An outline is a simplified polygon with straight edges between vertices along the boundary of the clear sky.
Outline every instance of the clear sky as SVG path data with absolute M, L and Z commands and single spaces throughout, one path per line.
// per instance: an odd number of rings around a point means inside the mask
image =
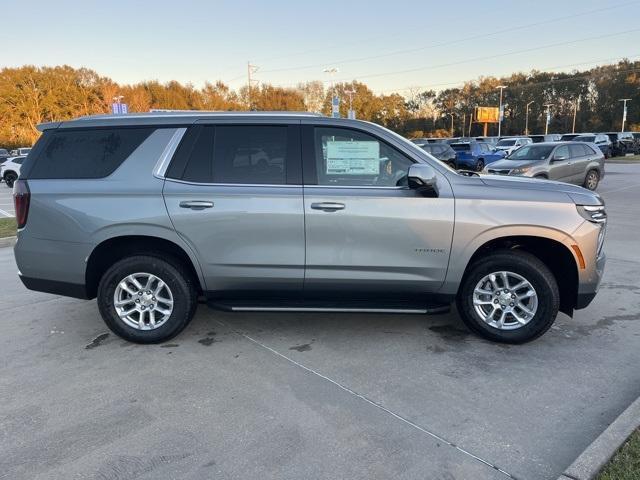
M 294 86 L 298 81 L 330 79 L 323 69 L 336 66 L 335 80 L 361 80 L 378 92 L 406 91 L 407 87 L 445 88 L 479 76 L 508 74 L 516 71 L 585 69 L 597 64 L 610 63 L 621 58 L 640 59 L 640 1 L 616 0 L 500 0 L 416 1 L 263 0 L 208 1 L 202 0 L 3 0 L 3 23 L 0 33 L 0 67 L 28 64 L 85 66 L 124 84 L 156 79 L 161 81 L 176 80 L 200 86 L 206 81 L 222 80 L 237 88 L 246 82 L 247 60 L 260 67 L 254 78 L 277 85 Z

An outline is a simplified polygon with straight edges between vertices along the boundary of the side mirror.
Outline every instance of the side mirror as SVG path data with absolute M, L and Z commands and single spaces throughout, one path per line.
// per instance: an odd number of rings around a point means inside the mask
M 568 156 L 564 155 L 555 155 L 552 160 L 555 161 L 563 161 L 568 160 Z
M 430 165 L 417 163 L 410 166 L 408 170 L 408 184 L 410 188 L 416 190 L 426 196 L 431 196 L 438 197 L 437 182 L 437 178 L 435 170 Z

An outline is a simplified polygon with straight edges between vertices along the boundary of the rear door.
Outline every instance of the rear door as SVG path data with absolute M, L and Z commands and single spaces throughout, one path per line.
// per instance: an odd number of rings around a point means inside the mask
M 175 228 L 196 253 L 200 260 L 208 291 L 221 293 L 275 291 L 281 294 L 301 292 L 304 273 L 304 218 L 301 176 L 299 125 L 273 122 L 231 123 L 202 124 L 191 127 L 186 133 L 168 169 L 164 190 L 165 203 Z
M 426 297 L 421 295 L 436 291 L 444 281 L 448 263 L 454 220 L 454 201 L 450 186 L 445 177 L 439 174 L 439 196 L 435 198 L 422 196 L 407 187 L 407 170 L 414 160 L 374 134 L 351 128 L 318 126 L 303 126 L 304 173 L 305 177 L 304 197 L 306 229 L 306 252 L 305 297 L 330 293 L 332 298 L 344 294 L 352 297 L 374 295 L 377 300 L 387 297 L 418 298 L 426 303 Z
M 586 174 L 587 167 L 591 159 L 596 153 L 587 145 L 583 144 L 571 144 L 569 147 L 571 155 L 571 167 L 572 183 L 580 185 L 584 182 Z

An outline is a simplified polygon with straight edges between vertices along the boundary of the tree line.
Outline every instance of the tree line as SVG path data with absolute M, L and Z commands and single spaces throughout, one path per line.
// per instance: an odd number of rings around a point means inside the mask
M 285 88 L 268 84 L 232 89 L 223 82 L 207 83 L 200 88 L 174 81 L 167 82 L 145 81 L 130 85 L 120 84 L 89 69 L 66 66 L 43 67 L 27 66 L 0 69 L 0 146 L 10 148 L 32 144 L 38 138 L 37 123 L 70 119 L 80 116 L 110 112 L 114 97 L 121 96 L 131 112 L 144 112 L 155 109 L 232 110 L 278 110 L 307 111 L 330 114 L 332 95 L 340 96 L 340 114 L 346 117 L 350 103 L 357 118 L 379 123 L 405 136 L 443 136 L 482 133 L 482 124 L 470 123 L 475 106 L 498 106 L 498 85 L 505 85 L 503 134 L 520 134 L 524 132 L 526 103 L 530 103 L 529 114 L 529 131 L 542 134 L 546 119 L 544 104 L 552 104 L 550 132 L 572 131 L 574 112 L 577 131 L 604 131 L 620 129 L 622 116 L 621 98 L 630 98 L 627 122 L 630 129 L 640 129 L 640 63 L 623 60 L 618 63 L 594 68 L 584 71 L 515 73 L 507 77 L 482 77 L 457 87 L 436 91 L 431 89 L 411 88 L 406 93 L 376 94 L 365 84 L 357 81 L 340 83 L 328 89 L 321 80 L 299 83 L 295 88 Z M 495 125 L 491 125 L 490 133 L 495 133 Z

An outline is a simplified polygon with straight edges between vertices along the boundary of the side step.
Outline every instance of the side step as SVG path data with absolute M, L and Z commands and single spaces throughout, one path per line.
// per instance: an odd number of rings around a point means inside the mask
M 398 302 L 377 305 L 371 302 L 320 302 L 316 301 L 298 302 L 285 301 L 277 303 L 265 301 L 238 301 L 208 300 L 207 305 L 213 309 L 236 312 L 298 312 L 321 313 L 370 313 L 393 314 L 438 314 L 450 312 L 450 305 L 423 305 Z

